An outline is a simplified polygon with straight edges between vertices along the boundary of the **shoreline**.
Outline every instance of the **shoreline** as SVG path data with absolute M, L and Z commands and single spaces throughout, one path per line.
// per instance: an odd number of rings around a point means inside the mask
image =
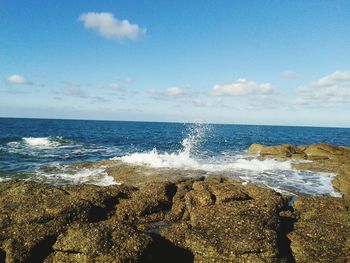
M 344 195 L 340 198 L 325 196 L 298 195 L 296 199 L 290 196 L 280 194 L 268 188 L 220 176 L 204 176 L 200 173 L 192 177 L 186 177 L 177 169 L 167 177 L 162 176 L 162 170 L 150 176 L 144 176 L 150 168 L 138 166 L 110 167 L 107 173 L 119 180 L 123 178 L 124 184 L 101 187 L 92 185 L 69 185 L 58 187 L 46 184 L 13 180 L 0 182 L 0 262 L 181 262 L 302 262 L 345 262 L 350 259 L 350 243 L 346 241 L 350 235 L 349 190 L 350 174 L 350 148 L 323 144 L 299 147 L 292 145 L 270 146 L 252 145 L 247 152 L 257 153 L 264 158 L 301 158 L 313 161 L 294 165 L 296 169 L 333 172 L 337 174 L 332 184 Z

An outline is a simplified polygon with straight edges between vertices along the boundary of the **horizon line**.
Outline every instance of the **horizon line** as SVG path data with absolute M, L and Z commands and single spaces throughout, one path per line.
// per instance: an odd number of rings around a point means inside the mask
M 104 119 L 88 119 L 66 118 L 57 118 L 35 117 L 10 117 L 0 116 L 0 119 L 34 119 L 39 120 L 57 120 L 80 121 L 90 121 L 113 122 L 137 122 L 154 123 L 158 123 L 181 124 L 197 124 L 220 125 L 227 125 L 256 126 L 289 127 L 312 128 L 326 128 L 345 129 L 349 129 L 350 127 L 340 126 L 321 126 L 299 125 L 277 124 L 265 124 L 243 123 L 217 123 L 201 121 L 202 122 L 194 122 L 186 121 L 182 122 L 178 121 L 165 121 L 143 120 L 126 120 Z

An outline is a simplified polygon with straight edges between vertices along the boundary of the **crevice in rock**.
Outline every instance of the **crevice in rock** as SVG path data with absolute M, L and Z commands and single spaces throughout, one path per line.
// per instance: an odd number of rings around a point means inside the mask
M 165 189 L 167 197 L 170 199 L 168 200 L 172 200 L 172 199 L 175 195 L 177 191 L 177 186 L 175 184 L 171 184 L 165 187 L 167 188 Z
M 89 202 L 92 206 L 92 207 L 89 214 L 89 222 L 94 223 L 102 221 L 108 220 L 111 216 L 116 210 L 116 205 L 119 203 L 120 199 L 124 199 L 128 198 L 127 194 L 123 193 L 121 193 L 117 195 L 118 196 L 107 198 L 109 199 L 104 200 L 103 205 L 104 203 L 104 207 L 93 205 L 90 201 L 86 200 L 85 201 Z
M 54 252 L 53 246 L 57 239 L 57 236 L 48 236 L 38 242 L 33 248 L 30 253 L 30 256 L 23 262 L 26 263 L 30 263 L 34 262 L 39 263 L 44 262 L 45 259 L 53 252 Z
M 139 262 L 144 263 L 152 262 L 153 263 L 161 263 L 165 262 L 170 263 L 179 263 L 177 262 L 186 263 L 190 263 L 194 262 L 194 256 L 190 251 L 183 248 L 177 246 L 168 240 L 159 235 L 160 234 L 151 233 L 151 238 L 152 236 L 153 241 L 150 245 L 144 252 Z
M 294 202 L 296 197 L 293 196 L 289 199 L 285 201 L 284 205 L 279 213 L 279 226 L 277 230 L 277 237 L 278 255 L 282 262 L 291 263 L 296 263 L 291 249 L 291 242 L 287 236 L 287 235 L 294 230 L 294 223 L 296 222 L 296 218 L 293 214 L 294 210 L 292 206 Z
M 4 250 L 0 249 L 0 263 L 5 263 L 6 257 L 6 252 Z

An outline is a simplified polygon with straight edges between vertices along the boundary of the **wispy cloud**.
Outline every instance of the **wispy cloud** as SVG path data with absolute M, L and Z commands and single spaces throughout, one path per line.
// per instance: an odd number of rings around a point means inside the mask
M 336 71 L 332 73 L 323 77 L 316 81 L 301 86 L 297 88 L 298 97 L 294 103 L 300 105 L 307 107 L 334 107 L 338 105 L 344 105 L 349 102 L 350 92 L 350 71 Z
M 102 87 L 103 90 L 106 91 L 111 94 L 120 94 L 125 93 L 126 90 L 125 89 L 123 85 L 116 83 L 111 83 Z
M 109 100 L 101 96 L 92 95 L 81 89 L 73 86 L 69 87 L 65 87 L 62 91 L 56 92 L 57 95 L 69 97 L 73 97 L 83 99 L 87 99 L 91 101 L 93 103 L 101 103 L 108 102 Z
M 243 96 L 255 94 L 271 94 L 275 91 L 270 83 L 262 83 L 260 84 L 254 81 L 247 80 L 247 79 L 242 78 L 232 83 L 224 84 L 223 85 L 217 84 L 213 86 L 211 94 L 215 96 Z
M 279 74 L 283 77 L 289 79 L 295 79 L 299 77 L 300 75 L 299 73 L 293 70 L 287 70 L 283 71 Z
M 83 13 L 83 14 L 79 16 L 78 21 L 83 23 L 85 28 L 90 29 L 97 32 L 101 36 L 107 39 L 115 39 L 120 40 L 125 39 L 136 40 L 146 33 L 147 29 L 143 28 L 136 24 L 132 24 L 127 20 L 120 20 L 115 17 L 114 14 L 105 12 L 98 13 L 96 12 Z

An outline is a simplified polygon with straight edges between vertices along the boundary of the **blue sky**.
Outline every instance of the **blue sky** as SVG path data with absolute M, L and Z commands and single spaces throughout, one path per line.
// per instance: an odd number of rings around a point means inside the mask
M 39 1 L 1 0 L 0 5 L 0 117 L 29 117 L 160 121 L 230 123 L 324 126 L 350 126 L 350 1 L 151 1 L 89 1 L 85 0 Z

